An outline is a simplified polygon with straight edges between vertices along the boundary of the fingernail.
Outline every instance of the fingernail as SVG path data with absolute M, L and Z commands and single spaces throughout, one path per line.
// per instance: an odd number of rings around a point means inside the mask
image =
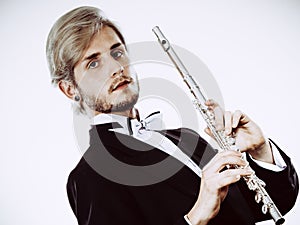
M 239 175 L 237 175 L 236 178 L 238 180 L 242 177 Z

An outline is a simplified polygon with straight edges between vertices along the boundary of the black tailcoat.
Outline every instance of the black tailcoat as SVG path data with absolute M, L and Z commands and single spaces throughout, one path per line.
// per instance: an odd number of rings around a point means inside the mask
M 194 172 L 177 160 L 158 149 L 152 147 L 130 136 L 116 133 L 108 130 L 119 125 L 113 124 L 104 124 L 91 127 L 90 133 L 90 146 L 74 170 L 70 173 L 67 185 L 67 191 L 70 204 L 77 218 L 80 225 L 98 225 L 102 224 L 109 225 L 186 225 L 184 216 L 192 208 L 198 196 L 201 180 Z M 223 202 L 219 214 L 208 224 L 215 225 L 224 225 L 228 224 L 243 225 L 253 225 L 258 221 L 270 219 L 269 215 L 261 214 L 261 204 L 257 204 L 254 200 L 254 192 L 249 190 L 242 180 L 230 186 L 228 194 Z M 260 167 L 249 158 L 250 165 L 256 172 L 257 176 L 266 182 L 266 189 L 283 215 L 290 210 L 295 203 L 298 192 L 298 180 L 297 175 L 289 157 L 279 149 L 280 152 L 288 167 L 280 172 L 274 172 Z M 164 135 L 177 145 L 180 149 L 190 156 L 192 160 L 202 168 L 217 152 L 196 133 L 188 129 L 182 128 L 180 129 L 161 131 Z M 164 162 L 164 166 L 158 170 L 144 170 L 152 165 L 159 165 L 160 162 Z M 124 165 L 129 165 L 130 169 L 126 167 L 118 167 L 118 162 Z M 138 185 L 142 182 L 148 185 Z M 147 184 L 147 180 L 152 181 Z M 169 176 L 164 178 L 165 174 Z

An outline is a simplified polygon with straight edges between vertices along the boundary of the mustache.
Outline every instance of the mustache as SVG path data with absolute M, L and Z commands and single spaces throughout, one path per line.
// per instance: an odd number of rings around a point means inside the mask
M 110 93 L 114 91 L 117 87 L 124 84 L 133 82 L 134 81 L 132 77 L 126 76 L 121 76 L 123 77 L 119 77 L 114 80 L 111 85 L 109 89 L 109 91 Z

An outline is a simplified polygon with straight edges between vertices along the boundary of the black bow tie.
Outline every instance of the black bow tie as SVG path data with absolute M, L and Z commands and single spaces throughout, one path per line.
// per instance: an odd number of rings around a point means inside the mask
M 130 120 L 128 128 L 129 127 L 130 127 L 132 132 L 129 133 L 133 134 L 142 133 L 143 131 L 148 130 L 161 130 L 163 126 L 162 125 L 162 114 L 158 111 L 156 112 L 154 112 L 149 115 L 144 119 L 139 121 L 140 120 L 134 119 Z

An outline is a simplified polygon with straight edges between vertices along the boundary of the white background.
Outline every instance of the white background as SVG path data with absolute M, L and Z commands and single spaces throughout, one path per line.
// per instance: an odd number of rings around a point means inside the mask
M 201 58 L 213 74 L 222 91 L 226 108 L 230 110 L 241 109 L 260 125 L 268 136 L 273 138 L 292 157 L 298 172 L 300 164 L 298 149 L 300 104 L 298 100 L 299 96 L 300 55 L 300 0 L 238 0 L 218 1 L 190 0 L 178 1 L 164 0 L 141 1 L 135 0 L 120 1 L 108 0 L 98 1 L 76 0 L 26 1 L 2 0 L 0 4 L 0 25 L 1 38 L 0 47 L 1 79 L 2 87 L 0 88 L 1 108 L 0 207 L 0 224 L 7 225 L 28 224 L 32 225 L 77 224 L 67 200 L 65 187 L 67 176 L 80 158 L 73 132 L 72 113 L 69 101 L 56 89 L 51 86 L 45 56 L 45 46 L 47 34 L 57 18 L 74 7 L 82 5 L 94 5 L 104 10 L 108 16 L 118 23 L 128 43 L 156 40 L 151 31 L 153 25 L 160 25 L 172 42 L 191 51 Z M 297 204 L 286 216 L 286 224 L 293 225 L 299 224 L 300 208 Z M 262 224 L 274 224 L 269 221 Z

